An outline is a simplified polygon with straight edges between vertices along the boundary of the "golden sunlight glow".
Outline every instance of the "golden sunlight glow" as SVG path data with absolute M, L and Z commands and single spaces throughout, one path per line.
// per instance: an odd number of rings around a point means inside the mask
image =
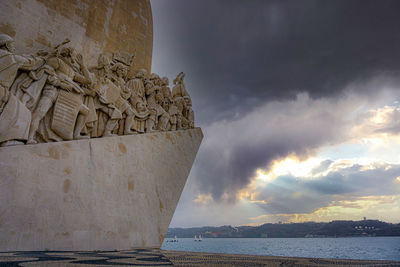
M 373 123 L 378 124 L 383 124 L 387 122 L 392 114 L 397 111 L 400 111 L 400 108 L 397 108 L 393 106 L 384 106 L 383 108 L 379 108 L 374 110 L 371 110 L 370 113 L 374 113 L 372 117 L 371 115 L 370 121 Z
M 383 106 L 385 107 L 370 110 L 366 113 L 367 117 L 363 120 L 360 121 L 357 125 L 353 126 L 350 132 L 350 136 L 362 144 L 372 146 L 381 146 L 392 143 L 388 138 L 395 136 L 399 137 L 400 135 L 392 132 L 387 132 L 387 128 L 391 128 L 393 121 L 396 117 L 396 112 L 400 112 L 400 107 L 392 106 Z
M 250 192 L 249 192 L 246 190 L 242 190 L 240 191 L 236 194 L 236 198 L 240 200 L 245 199 L 249 199 L 250 197 Z
M 321 166 L 326 157 L 315 156 L 302 160 L 293 155 L 272 162 L 268 168 L 261 168 L 257 169 L 253 178 L 248 186 L 237 193 L 237 199 L 252 204 L 266 205 L 274 200 L 259 194 L 268 186 L 281 176 L 291 175 L 299 179 L 319 179 L 333 172 L 340 172 L 344 169 L 350 168 L 354 166 L 356 171 L 363 172 L 378 169 L 391 170 L 393 164 L 400 164 L 400 154 L 398 154 L 398 144 L 400 144 L 400 133 L 387 132 L 387 128 L 391 126 L 396 112 L 400 112 L 400 107 L 386 106 L 378 109 L 369 110 L 365 117 L 360 119 L 358 124 L 353 127 L 349 133 L 350 138 L 338 151 L 348 152 L 348 158 L 335 159 Z M 251 222 L 247 225 L 257 225 L 267 222 L 276 223 L 281 222 L 285 223 L 313 221 L 352 220 L 359 220 L 365 217 L 372 218 L 385 218 L 389 221 L 396 221 L 400 212 L 400 195 L 390 196 L 384 195 L 355 197 L 347 195 L 337 195 L 334 200 L 324 207 L 319 208 L 309 213 L 285 214 L 265 214 L 247 219 Z M 291 199 L 301 199 L 304 192 L 292 192 Z M 395 179 L 396 187 L 400 182 L 400 175 Z M 337 153 L 334 149 L 336 145 L 332 145 L 334 158 Z M 360 152 L 354 151 L 352 147 L 360 148 Z
M 213 201 L 213 199 L 211 195 L 212 194 L 198 194 L 196 198 L 193 201 L 196 203 L 202 204 L 204 205 L 209 203 Z
M 277 160 L 272 163 L 272 166 L 269 171 L 265 171 L 261 169 L 257 169 L 256 174 L 256 178 L 264 183 L 268 183 L 272 181 L 278 177 L 284 175 L 292 175 L 298 177 L 314 177 L 316 174 L 312 174 L 312 170 L 318 166 L 322 160 L 317 158 L 310 158 L 306 160 L 302 161 L 292 156 L 290 156 L 281 160 Z
M 320 164 L 321 160 L 316 158 L 310 158 L 304 161 L 300 161 L 296 158 L 290 157 L 288 157 L 283 160 L 274 162 L 273 169 L 272 167 L 272 172 L 277 176 L 289 174 L 299 177 L 312 176 L 312 175 L 311 171 Z
M 236 193 L 236 199 L 241 200 L 247 200 L 254 201 L 255 195 L 256 197 L 257 192 L 255 192 L 258 186 L 261 185 L 257 174 L 257 176 L 252 178 L 251 182 L 244 188 L 240 190 Z
M 252 179 L 249 185 L 236 193 L 236 199 L 244 201 L 248 201 L 251 203 L 258 203 L 267 204 L 268 200 L 257 198 L 260 188 L 265 188 L 270 183 L 280 176 L 285 175 L 292 175 L 300 179 L 311 179 L 327 175 L 331 172 L 339 171 L 341 169 L 348 168 L 356 165 L 360 165 L 360 171 L 366 171 L 384 167 L 387 171 L 390 167 L 386 161 L 373 161 L 373 159 L 367 158 L 340 159 L 332 162 L 327 166 L 318 170 L 318 168 L 324 159 L 312 158 L 302 161 L 292 156 L 291 156 L 284 159 L 274 161 L 268 172 L 262 169 L 257 169 L 256 174 Z M 203 196 L 194 201 L 202 204 L 206 199 L 210 199 Z M 292 197 L 297 198 L 301 197 L 301 192 L 295 192 Z
M 262 169 L 257 169 L 256 174 L 253 178 L 248 186 L 237 192 L 236 197 L 239 200 L 247 200 L 253 203 L 262 203 L 266 205 L 267 201 L 257 199 L 256 197 L 258 193 L 257 190 L 258 187 L 264 187 L 281 175 L 293 175 L 297 177 L 314 177 L 322 174 L 312 174 L 312 170 L 318 166 L 322 160 L 315 158 L 310 158 L 304 161 L 301 161 L 296 158 L 292 156 L 286 158 L 282 160 L 277 160 L 273 162 L 272 166 L 268 172 Z
M 327 175 L 330 172 L 337 171 L 341 169 L 352 167 L 356 164 L 361 165 L 361 171 L 376 169 L 376 168 L 386 164 L 386 162 L 382 161 L 377 162 L 369 158 L 364 158 L 342 159 L 332 162 L 326 169 L 320 170 L 316 170 L 324 159 L 316 158 L 311 158 L 301 161 L 293 157 L 288 157 L 281 160 L 277 160 L 272 163 L 272 167 L 267 171 L 260 169 L 256 169 L 256 175 L 252 182 L 251 188 L 255 189 L 257 185 L 265 185 L 274 180 L 278 177 L 284 175 L 292 175 L 296 177 L 305 179 L 318 177 Z

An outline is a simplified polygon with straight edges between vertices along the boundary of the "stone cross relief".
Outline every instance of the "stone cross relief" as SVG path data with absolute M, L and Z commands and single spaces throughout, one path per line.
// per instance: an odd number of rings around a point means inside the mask
M 89 68 L 85 65 L 82 55 L 76 52 L 73 47 L 66 46 L 70 41 L 66 40 L 49 51 L 39 51 L 33 55 L 19 55 L 15 53 L 14 40 L 6 34 L 0 34 L 0 146 L 4 146 L 74 140 L 111 136 L 147 133 L 158 131 L 170 131 L 194 128 L 194 116 L 191 99 L 184 85 L 184 72 L 179 73 L 173 81 L 174 86 L 171 93 L 168 77 L 161 77 L 154 73 L 148 74 L 145 69 L 136 70 L 134 78 L 128 79 L 128 72 L 133 63 L 135 55 L 118 51 L 109 56 L 100 53 L 96 67 Z

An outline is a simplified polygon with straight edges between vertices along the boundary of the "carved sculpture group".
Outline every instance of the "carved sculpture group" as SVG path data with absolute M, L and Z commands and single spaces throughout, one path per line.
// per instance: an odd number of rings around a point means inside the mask
M 179 73 L 173 81 L 174 85 L 171 93 L 168 77 L 160 78 L 156 73 L 149 74 L 143 69 L 137 70 L 134 79 L 128 79 L 127 75 L 134 59 L 134 55 L 121 52 L 113 53 L 111 57 L 101 53 L 98 58 L 97 66 L 88 69 L 83 60 L 82 55 L 77 53 L 72 47 L 67 47 L 68 39 L 47 52 L 41 51 L 29 56 L 15 54 L 14 41 L 10 36 L 0 33 L 0 142 L 2 146 L 28 143 L 28 144 L 119 135 L 124 135 L 149 132 L 188 129 L 194 127 L 194 114 L 192 109 L 191 99 L 185 88 L 183 81 L 184 73 Z

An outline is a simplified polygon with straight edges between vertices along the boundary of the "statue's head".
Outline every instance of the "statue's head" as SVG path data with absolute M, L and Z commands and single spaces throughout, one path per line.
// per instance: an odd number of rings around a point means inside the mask
M 136 110 L 140 112 L 142 112 L 146 111 L 146 106 L 143 102 L 139 101 L 138 101 L 136 105 Z
M 106 55 L 102 54 L 100 54 L 98 58 L 98 67 L 96 68 L 100 69 L 104 69 L 108 70 L 110 67 L 110 60 Z
M 183 97 L 185 102 L 187 106 L 191 107 L 192 106 L 192 102 L 190 97 L 184 96 L 186 97 Z
M 77 56 L 74 48 L 70 47 L 64 47 L 58 52 L 59 57 L 71 59 L 70 60 L 73 65 L 76 61 L 76 56 Z
M 147 75 L 147 70 L 145 69 L 139 69 L 136 73 L 136 78 L 142 79 L 143 78 Z
M 145 80 L 145 87 L 148 88 L 152 88 L 154 85 L 153 81 L 149 79 Z
M 164 85 L 168 86 L 169 84 L 169 79 L 166 77 L 162 77 L 162 79 L 161 77 L 162 85 Z
M 112 71 L 113 71 L 119 76 L 117 77 L 125 78 L 127 76 L 128 72 L 128 67 L 125 65 L 121 63 L 117 63 L 112 67 Z
M 153 73 L 150 75 L 150 79 L 154 85 L 160 85 L 160 79 L 159 75 L 155 74 L 157 73 Z
M 155 74 L 157 73 L 152 73 L 150 76 L 150 80 L 155 80 L 159 79 L 159 75 Z
M 14 41 L 15 40 L 8 35 L 6 34 L 0 34 L 0 49 L 4 49 L 10 52 L 15 52 Z
M 186 75 L 182 72 L 180 72 L 176 77 L 173 82 L 175 84 L 177 84 L 182 83 L 185 76 Z
M 159 103 L 163 103 L 164 99 L 164 97 L 162 93 L 163 92 L 158 91 L 160 92 L 157 92 L 155 97 L 156 99 Z

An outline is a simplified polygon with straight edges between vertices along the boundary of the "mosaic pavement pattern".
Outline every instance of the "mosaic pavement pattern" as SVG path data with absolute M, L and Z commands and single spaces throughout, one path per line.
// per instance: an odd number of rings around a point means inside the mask
M 0 266 L 104 266 L 175 266 L 246 266 L 296 267 L 313 266 L 339 266 L 348 267 L 353 266 L 400 267 L 400 262 L 388 261 L 370 261 L 329 259 L 307 258 L 295 258 L 264 256 L 240 255 L 186 252 L 174 251 L 169 251 L 154 249 L 135 249 L 128 251 L 112 251 L 90 252 L 63 252 L 51 251 L 29 252 L 0 252 Z
M 341 266 L 345 267 L 356 266 L 372 266 L 381 267 L 386 266 L 395 267 L 400 267 L 400 262 L 388 261 L 375 261 L 353 260 L 349 260 L 309 258 L 290 258 L 286 257 L 264 256 L 243 255 L 204 253 L 191 252 L 167 251 L 162 250 L 161 252 L 176 266 L 238 266 L 242 267 L 247 266 L 252 267 L 256 266 L 281 267 L 297 267 L 332 266 Z
M 174 266 L 158 249 L 135 249 L 128 251 L 116 251 L 88 252 L 58 252 L 54 251 L 28 252 L 0 252 L 0 266 L 10 266 L 14 267 L 19 266 L 107 266 L 111 265 L 116 266 Z

